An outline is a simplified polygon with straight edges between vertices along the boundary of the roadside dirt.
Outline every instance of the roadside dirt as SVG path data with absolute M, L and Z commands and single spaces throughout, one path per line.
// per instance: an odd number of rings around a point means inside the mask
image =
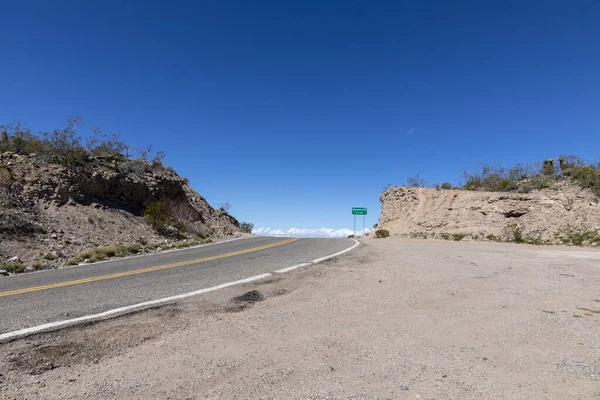
M 594 250 L 490 243 L 383 239 L 366 241 L 359 248 L 339 258 L 255 284 L 234 287 L 164 307 L 108 321 L 37 336 L 0 345 L 0 399 L 206 399 L 566 399 L 600 399 L 600 252 Z

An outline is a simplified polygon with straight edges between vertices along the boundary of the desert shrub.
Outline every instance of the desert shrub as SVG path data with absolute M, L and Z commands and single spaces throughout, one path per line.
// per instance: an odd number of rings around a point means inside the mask
M 597 231 L 590 230 L 579 228 L 580 229 L 575 228 L 570 225 L 568 225 L 560 230 L 559 235 L 563 243 L 568 244 L 572 244 L 576 246 L 582 246 L 596 243 L 600 243 L 600 236 Z
M 1 167 L 0 165 L 0 186 L 4 187 L 8 187 L 10 184 L 12 179 L 12 175 L 8 167 L 2 165 Z
M 572 168 L 584 166 L 585 164 L 582 159 L 574 155 L 560 155 L 558 159 L 559 161 L 559 168 L 562 174 L 568 177 Z
M 523 179 L 526 179 L 528 172 L 521 166 L 507 170 L 504 168 L 487 165 L 483 165 L 480 171 L 472 173 L 465 171 L 463 174 L 463 178 L 465 182 L 462 189 L 469 190 L 502 191 L 513 191 L 518 189 L 518 182 Z
M 499 239 L 496 235 L 492 234 L 488 234 L 487 236 L 486 234 L 486 238 L 489 240 L 494 241 L 499 241 Z
M 375 230 L 375 237 L 378 238 L 384 238 L 389 236 L 389 230 L 378 228 L 380 229 Z
M 167 206 L 165 201 L 155 201 L 147 205 L 143 212 L 143 216 L 150 225 L 158 232 L 162 232 L 166 229 L 167 223 L 171 217 L 171 212 Z
M 122 246 L 121 246 L 124 252 L 125 250 L 126 252 L 131 254 L 135 254 L 139 253 L 141 249 L 140 245 L 133 243 L 135 244 L 129 244 Z
M 554 160 L 550 159 L 548 160 L 544 160 L 543 162 L 541 171 L 543 175 L 548 176 L 553 176 L 555 175 L 555 171 Z
M 103 249 L 106 256 L 107 257 L 112 257 L 116 256 L 119 252 L 119 248 L 117 247 L 107 247 Z
M 57 259 L 57 255 L 56 254 L 52 252 L 47 252 L 49 253 L 44 254 L 43 258 L 47 260 L 52 261 Z
M 596 191 L 600 191 L 600 172 L 596 171 L 595 167 L 591 165 L 587 165 L 583 166 L 578 166 L 570 168 L 569 173 L 569 177 L 582 188 L 587 188 L 592 189 Z
M 554 182 L 554 178 L 552 177 L 545 176 L 541 175 L 534 175 L 529 179 L 527 184 L 533 189 L 536 190 L 546 189 L 551 187 L 553 182 Z
M 231 207 L 231 204 L 227 202 L 224 202 L 226 203 L 222 203 L 219 207 L 219 210 L 224 213 L 228 213 Z
M 439 237 L 444 240 L 449 240 L 451 239 L 451 235 L 448 233 L 445 232 L 438 234 Z
M 7 125 L 0 126 L 0 130 L 2 134 L 0 138 L 0 153 L 6 152 L 10 152 L 23 155 L 27 155 L 33 153 L 43 153 L 45 148 L 44 144 L 40 138 L 33 135 L 26 125 L 26 124 L 20 121 L 16 121 Z
M 423 187 L 425 186 L 425 182 L 423 178 L 418 174 L 415 175 L 408 178 L 407 177 L 407 182 L 408 186 L 413 187 Z
M 36 260 L 32 262 L 31 267 L 34 269 L 38 269 L 42 267 L 43 267 L 44 263 L 40 260 Z
M 2 262 L 4 263 L 0 263 L 0 269 L 6 270 L 7 272 L 12 273 L 20 273 L 24 272 L 25 268 L 24 264 L 20 262 Z
M 426 239 L 428 238 L 428 234 L 424 232 L 414 232 L 410 233 L 410 235 L 411 238 L 420 239 Z
M 188 231 L 188 229 L 186 223 L 183 221 L 179 220 L 171 225 L 181 233 L 187 233 Z
M 87 139 L 85 147 L 90 154 L 94 156 L 109 156 L 121 154 L 129 147 L 121 140 L 119 135 L 115 134 L 109 135 L 103 134 L 97 126 L 92 129 L 92 135 Z
M 163 162 L 163 161 L 166 156 L 166 154 L 163 150 L 156 152 L 151 162 L 151 164 L 153 168 L 157 168 L 164 167 Z
M 252 233 L 253 227 L 254 229 L 254 224 L 245 222 L 242 222 L 240 225 L 240 230 L 245 233 Z
M 508 223 L 504 229 L 506 237 L 507 235 L 508 240 L 517 243 L 521 243 L 524 241 L 523 232 L 523 227 L 517 223 Z
M 456 241 L 460 241 L 468 235 L 464 233 L 454 233 L 452 234 L 451 235 L 453 240 Z
M 122 164 L 121 168 L 122 168 L 123 172 L 131 174 L 137 176 L 143 176 L 147 172 L 149 172 L 149 165 L 142 160 L 137 159 L 135 160 L 128 160 Z
M 87 250 L 74 257 L 68 261 L 68 265 L 76 265 L 86 260 L 88 263 L 92 263 L 105 260 L 106 258 L 115 257 L 123 257 L 132 254 L 136 254 L 140 252 L 141 248 L 139 244 L 125 244 L 125 245 L 102 247 L 95 249 Z
M 447 182 L 443 182 L 440 187 L 445 190 L 449 190 L 453 188 L 453 185 L 451 183 Z
M 519 184 L 518 187 L 517 192 L 520 193 L 524 194 L 529 193 L 533 190 L 533 187 L 529 184 Z
M 376 224 L 373 224 L 373 230 L 376 230 L 377 229 L 379 224 L 378 223 L 374 223 Z
M 63 129 L 56 129 L 50 133 L 46 132 L 42 134 L 43 140 L 45 143 L 45 148 L 44 157 L 50 162 L 67 165 L 72 165 L 80 162 L 85 159 L 87 152 L 83 146 L 80 137 L 76 135 L 78 129 L 82 123 L 81 117 L 67 117 L 67 126 Z

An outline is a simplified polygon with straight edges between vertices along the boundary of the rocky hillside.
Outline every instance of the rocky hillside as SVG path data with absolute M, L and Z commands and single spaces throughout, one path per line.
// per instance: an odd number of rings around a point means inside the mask
M 74 162 L 64 163 L 47 162 L 48 158 L 32 153 L 26 155 L 4 152 L 0 157 L 0 262 L 18 269 L 51 268 L 83 261 L 82 257 L 75 257 L 83 252 L 101 247 L 129 245 L 129 252 L 170 247 L 189 239 L 229 236 L 239 234 L 239 222 L 225 212 L 213 208 L 173 170 L 159 162 L 147 162 L 140 159 L 132 160 L 119 154 L 98 156 L 83 151 Z M 99 255 L 83 257 L 89 262 L 122 253 L 122 246 Z M 155 207 L 161 214 L 153 220 L 143 217 L 144 213 L 152 203 L 162 207 Z M 148 222 L 159 221 L 152 225 Z
M 523 242 L 539 244 L 565 243 L 579 245 L 600 245 L 600 209 L 598 196 L 588 189 L 583 189 L 565 182 L 547 189 L 532 191 L 528 193 L 432 189 L 408 187 L 393 187 L 386 190 L 381 194 L 382 210 L 379 224 L 379 228 L 388 230 L 392 236 L 447 239 L 454 240 L 497 240 Z

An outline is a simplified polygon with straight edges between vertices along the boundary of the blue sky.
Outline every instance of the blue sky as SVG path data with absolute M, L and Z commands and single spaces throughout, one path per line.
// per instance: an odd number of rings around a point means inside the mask
M 406 178 L 418 173 L 429 183 L 459 180 L 463 169 L 475 169 L 480 162 L 505 165 L 573 153 L 591 161 L 600 157 L 600 4 L 596 1 L 281 1 L 204 1 L 186 2 L 82 1 L 1 2 L 0 123 L 24 119 L 34 131 L 63 126 L 67 115 L 80 115 L 85 121 L 83 136 L 98 125 L 107 133 L 118 133 L 127 141 L 140 147 L 150 144 L 168 153 L 165 161 L 190 180 L 193 187 L 216 206 L 225 201 L 232 204 L 231 214 L 260 228 L 287 229 L 352 229 L 351 206 L 369 207 L 368 225 L 376 222 L 380 209 L 378 197 L 385 184 L 405 184 Z

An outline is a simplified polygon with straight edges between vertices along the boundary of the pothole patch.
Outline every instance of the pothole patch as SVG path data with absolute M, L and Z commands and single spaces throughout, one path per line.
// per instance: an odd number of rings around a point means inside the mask
M 234 297 L 233 300 L 237 302 L 250 303 L 252 303 L 262 301 L 265 299 L 261 292 L 257 290 L 253 290 L 245 293 L 239 296 Z

